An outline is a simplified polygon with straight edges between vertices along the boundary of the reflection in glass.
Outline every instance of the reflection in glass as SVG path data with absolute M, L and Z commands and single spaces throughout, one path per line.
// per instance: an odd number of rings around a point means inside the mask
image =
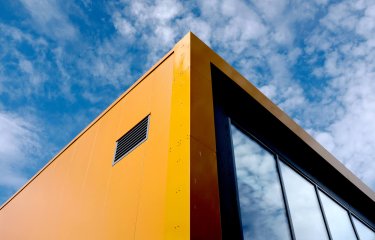
M 275 160 L 272 154 L 266 151 L 259 145 L 233 126 L 231 127 L 235 159 L 235 164 L 237 179 L 240 208 L 244 239 L 290 239 L 290 235 L 282 195 L 280 184 L 277 173 Z
M 319 191 L 319 195 L 322 203 L 325 215 L 327 220 L 331 235 L 333 240 L 343 240 L 341 239 L 350 240 L 357 240 L 347 211 L 330 198 L 323 193 L 324 192 Z
M 327 233 L 314 186 L 312 184 L 302 177 L 289 167 L 280 161 L 279 161 L 285 189 L 295 234 L 297 240 L 314 240 L 319 239 L 321 240 L 328 239 L 328 233 Z
M 369 228 L 357 219 L 354 217 L 352 217 L 356 230 L 359 236 L 360 240 L 375 240 L 375 233 Z

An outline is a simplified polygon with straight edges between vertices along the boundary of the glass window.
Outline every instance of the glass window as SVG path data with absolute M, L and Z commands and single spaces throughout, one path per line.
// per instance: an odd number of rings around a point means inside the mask
M 319 195 L 321 200 L 325 215 L 327 220 L 331 235 L 333 240 L 339 240 L 343 239 L 350 240 L 357 240 L 347 211 L 330 198 L 325 194 L 319 190 Z
M 320 240 L 328 239 L 328 234 L 326 229 L 314 186 L 309 182 L 281 161 L 279 161 L 289 207 L 293 225 L 295 236 L 297 240 L 311 240 L 322 239 Z
M 359 236 L 360 240 L 375 240 L 375 233 L 369 228 L 357 219 L 354 217 L 352 217 L 356 230 Z
M 234 151 L 235 162 L 241 217 L 244 239 L 291 239 L 290 234 L 279 180 L 276 167 L 276 162 L 274 156 L 265 150 L 258 144 L 235 127 L 231 127 Z

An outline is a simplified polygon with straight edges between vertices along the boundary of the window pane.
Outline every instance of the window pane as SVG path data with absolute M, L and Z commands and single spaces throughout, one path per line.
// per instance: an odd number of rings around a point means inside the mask
M 232 134 L 234 149 L 235 161 L 241 217 L 244 239 L 290 239 L 290 235 L 287 220 L 280 184 L 277 173 L 275 160 L 272 154 L 266 151 L 259 145 L 232 125 Z
M 319 205 L 314 186 L 309 182 L 289 167 L 280 161 L 279 160 L 287 198 L 291 215 L 295 235 L 297 240 L 310 240 L 322 239 L 320 240 L 328 239 L 328 234 L 326 230 L 322 214 Z
M 355 227 L 359 236 L 360 240 L 375 240 L 375 233 L 369 228 L 357 219 L 354 217 L 352 217 Z
M 325 214 L 327 220 L 331 235 L 333 240 L 339 240 L 343 239 L 350 240 L 357 240 L 347 211 L 330 198 L 320 191 L 319 190 L 319 195 L 322 203 Z

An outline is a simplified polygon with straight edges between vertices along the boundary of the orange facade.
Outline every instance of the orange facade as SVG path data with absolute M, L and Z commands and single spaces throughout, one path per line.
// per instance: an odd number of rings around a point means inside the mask
M 217 166 L 211 72 L 211 63 L 217 67 L 284 124 L 365 194 L 374 200 L 374 193 L 269 100 L 228 64 L 190 32 L 164 57 L 70 143 L 0 209 L 0 239 L 217 239 L 221 239 L 220 205 Z M 148 139 L 116 164 L 112 164 L 117 139 L 150 113 L 150 123 Z
M 186 218 L 185 222 L 177 223 L 173 221 L 175 212 L 168 211 L 167 205 L 170 201 L 172 205 L 175 199 L 170 199 L 174 189 L 168 181 L 173 175 L 169 169 L 175 168 L 168 165 L 171 155 L 169 150 L 170 140 L 172 87 L 174 78 L 175 54 L 171 52 L 152 70 L 125 93 L 64 149 L 21 190 L 0 209 L 0 239 L 152 239 L 162 239 L 170 231 L 174 231 L 174 227 L 167 224 L 182 225 L 177 234 L 188 237 L 188 202 L 183 202 L 179 214 L 180 219 Z M 117 139 L 150 113 L 150 128 L 148 140 L 112 167 L 112 162 Z

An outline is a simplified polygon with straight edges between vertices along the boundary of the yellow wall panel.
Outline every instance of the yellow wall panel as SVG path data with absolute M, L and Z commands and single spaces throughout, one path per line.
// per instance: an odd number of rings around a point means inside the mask
M 88 128 L 81 134 L 5 205 L 0 210 L 0 239 L 163 239 L 165 231 L 165 219 L 167 192 L 167 178 L 168 160 L 171 95 L 173 78 L 174 54 L 170 54 L 130 90 L 126 93 Z M 150 113 L 150 124 L 148 140 L 143 143 L 114 165 L 112 164 L 117 140 Z
M 153 110 L 150 117 L 150 129 L 152 129 L 149 134 L 148 149 L 144 154 L 142 182 L 142 190 L 139 199 L 138 213 L 135 237 L 137 239 L 148 239 L 151 235 L 153 239 L 164 239 L 165 217 L 166 207 L 166 194 L 168 157 L 170 122 L 171 95 L 173 76 L 173 63 L 174 55 L 172 55 L 163 65 L 159 66 L 159 71 L 155 72 L 152 76 L 154 80 L 150 81 L 153 83 L 151 97 L 152 97 L 151 106 Z
M 190 145 L 190 38 L 187 36 L 176 44 L 174 58 L 172 92 L 170 129 L 169 138 L 169 148 L 167 176 L 166 222 L 165 235 L 166 239 L 190 239 L 190 151 L 189 153 Z

